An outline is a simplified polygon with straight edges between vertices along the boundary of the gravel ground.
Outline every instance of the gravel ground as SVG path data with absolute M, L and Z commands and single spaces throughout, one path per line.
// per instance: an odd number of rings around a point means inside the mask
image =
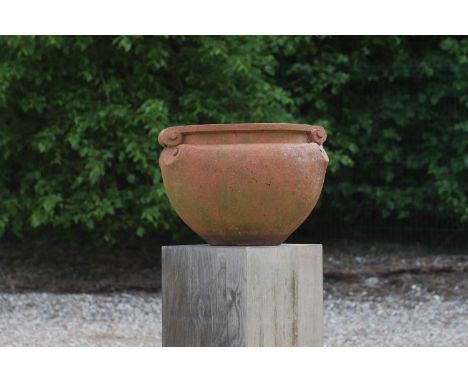
M 107 295 L 93 294 L 71 294 L 27 293 L 21 294 L 0 294 L 0 346 L 161 346 L 161 299 L 159 294 L 127 294 L 123 293 Z
M 161 346 L 161 301 L 159 293 L 65 294 L 39 293 L 1 293 L 0 298 L 0 346 Z M 435 294 L 429 293 L 415 297 L 410 294 L 381 296 L 346 296 L 327 293 L 325 299 L 325 345 L 330 346 L 468 346 L 468 304 L 466 300 L 456 299 L 447 300 Z
M 468 346 L 468 302 L 461 300 L 443 300 L 437 295 L 427 295 L 422 298 L 415 299 L 403 296 L 388 296 L 375 299 L 359 300 L 329 297 L 325 301 L 325 345 L 330 346 Z

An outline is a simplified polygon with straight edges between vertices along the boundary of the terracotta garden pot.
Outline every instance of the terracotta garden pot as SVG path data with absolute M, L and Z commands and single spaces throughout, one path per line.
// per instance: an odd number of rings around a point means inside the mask
M 322 146 L 327 137 L 323 127 L 297 124 L 262 124 L 195 125 L 171 127 L 164 130 L 159 134 L 158 141 L 164 148 L 159 160 L 166 193 L 173 207 L 185 223 L 211 245 L 280 245 L 304 221 L 314 208 L 321 192 L 328 162 L 328 158 Z

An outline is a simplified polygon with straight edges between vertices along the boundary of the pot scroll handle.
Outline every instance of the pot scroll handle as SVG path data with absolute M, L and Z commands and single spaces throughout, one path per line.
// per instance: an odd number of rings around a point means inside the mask
M 178 127 L 171 127 L 166 129 L 165 129 L 159 133 L 158 137 L 158 141 L 161 146 L 165 147 L 169 147 L 176 146 L 182 143 L 183 137 L 181 132 Z
M 327 138 L 327 135 L 324 128 L 320 126 L 314 125 L 315 126 L 311 126 L 311 129 L 308 135 L 309 135 L 309 142 L 314 142 L 321 146 L 323 145 Z
M 323 147 L 323 143 L 327 140 L 327 135 L 323 127 L 319 126 L 312 126 L 311 130 L 309 133 L 309 142 L 314 142 L 318 144 L 322 156 L 326 162 L 327 163 L 329 162 L 329 158 Z

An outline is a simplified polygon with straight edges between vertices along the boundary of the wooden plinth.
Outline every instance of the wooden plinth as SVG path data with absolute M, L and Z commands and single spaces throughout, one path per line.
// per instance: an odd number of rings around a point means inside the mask
M 266 247 L 227 247 L 203 245 L 163 246 L 162 255 L 163 335 L 163 346 L 321 346 L 323 341 L 322 245 L 300 245 L 286 245 Z

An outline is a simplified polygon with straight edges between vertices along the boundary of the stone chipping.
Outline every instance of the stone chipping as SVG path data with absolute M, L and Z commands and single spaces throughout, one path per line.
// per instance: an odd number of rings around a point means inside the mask
M 161 293 L 134 293 L 90 294 L 23 293 L 0 293 L 0 346 L 161 346 Z M 468 300 L 460 298 L 449 299 L 430 292 L 417 293 L 413 292 L 403 294 L 394 294 L 374 296 L 362 295 L 349 296 L 327 292 L 324 301 L 324 340 L 326 346 L 468 346 Z

